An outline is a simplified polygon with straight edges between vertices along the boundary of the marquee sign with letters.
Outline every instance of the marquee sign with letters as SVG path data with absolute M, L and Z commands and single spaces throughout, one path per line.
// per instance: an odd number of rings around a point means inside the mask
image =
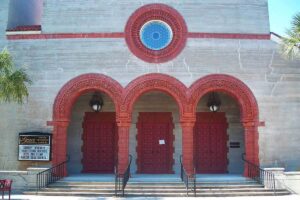
M 21 161 L 27 160 L 36 161 L 50 161 L 51 159 L 51 141 L 52 135 L 48 133 L 32 132 L 28 133 L 20 133 L 19 136 L 19 155 L 18 159 Z

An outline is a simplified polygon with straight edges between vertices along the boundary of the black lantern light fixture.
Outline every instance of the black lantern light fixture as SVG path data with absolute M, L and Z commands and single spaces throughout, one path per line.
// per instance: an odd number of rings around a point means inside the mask
M 103 106 L 103 100 L 100 94 L 95 93 L 89 103 L 89 104 L 93 111 L 98 112 L 100 112 Z
M 208 103 L 207 101 L 207 106 L 210 110 L 211 112 L 215 112 L 219 111 L 221 105 L 221 101 L 217 93 L 213 92 L 209 94 Z

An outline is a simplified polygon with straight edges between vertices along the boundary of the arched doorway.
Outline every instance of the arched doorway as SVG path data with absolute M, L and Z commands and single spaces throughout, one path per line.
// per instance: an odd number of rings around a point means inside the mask
M 68 174 L 91 173 L 114 173 L 114 169 L 117 152 L 117 131 L 115 107 L 113 102 L 109 96 L 104 93 L 97 92 L 96 94 L 100 96 L 104 103 L 101 112 L 94 112 L 89 104 L 95 93 L 90 92 L 81 95 L 76 101 L 73 107 L 68 128 L 67 139 L 67 154 L 69 158 L 69 162 L 67 164 Z
M 91 92 L 99 92 L 104 93 L 111 98 L 114 104 L 117 118 L 119 113 L 122 91 L 121 85 L 112 79 L 104 75 L 98 74 L 86 74 L 77 77 L 71 80 L 62 87 L 55 100 L 53 108 L 53 121 L 48 124 L 54 126 L 53 133 L 53 141 L 52 160 L 52 164 L 55 165 L 60 163 L 66 160 L 67 156 L 67 133 L 71 118 L 72 109 L 77 99 L 84 94 Z M 64 172 L 67 174 L 67 171 Z
M 242 174 L 244 169 L 244 164 L 240 156 L 245 152 L 244 143 L 244 130 L 243 125 L 240 120 L 240 112 L 238 103 L 230 96 L 221 92 L 213 92 L 205 95 L 199 101 L 197 106 L 196 121 L 194 129 L 194 155 L 195 165 L 197 173 L 208 174 L 223 174 L 227 173 L 232 174 Z M 211 97 L 214 97 L 220 104 L 218 112 L 212 112 L 207 105 Z
M 185 93 L 185 86 L 177 80 L 169 76 L 160 74 L 153 74 L 140 77 L 129 84 L 126 89 L 128 93 L 125 97 L 125 102 L 129 102 L 127 113 L 132 115 L 132 123 L 137 125 L 131 128 L 131 135 L 136 129 L 137 135 L 129 138 L 136 138 L 136 152 L 131 152 L 136 155 L 136 173 L 157 174 L 167 174 L 174 173 L 175 171 L 179 173 L 179 155 L 182 153 L 175 150 L 174 143 L 181 143 L 181 132 L 179 124 L 183 111 L 183 102 L 186 102 Z
M 178 150 L 175 154 L 175 145 L 181 141 L 181 131 L 178 130 L 179 115 L 178 106 L 172 97 L 161 92 L 148 92 L 140 97 L 135 104 L 133 111 L 133 119 L 132 123 L 137 125 L 132 129 L 130 138 L 136 138 L 136 140 L 131 141 L 131 145 L 132 153 L 130 154 L 136 155 L 136 172 L 140 174 L 168 174 L 173 173 L 176 168 L 173 163 L 178 160 Z M 135 145 L 136 149 L 132 149 Z
M 234 77 L 227 75 L 217 74 L 209 75 L 198 80 L 190 87 L 189 92 L 189 98 L 192 108 L 193 112 L 196 113 L 198 102 L 207 94 L 211 92 L 221 92 L 231 97 L 238 103 L 240 111 L 240 122 L 242 123 L 244 130 L 244 139 L 245 147 L 246 159 L 258 165 L 259 165 L 258 132 L 259 116 L 257 103 L 255 98 L 253 94 L 249 88 L 241 81 Z M 247 167 L 245 166 L 244 174 L 247 175 Z

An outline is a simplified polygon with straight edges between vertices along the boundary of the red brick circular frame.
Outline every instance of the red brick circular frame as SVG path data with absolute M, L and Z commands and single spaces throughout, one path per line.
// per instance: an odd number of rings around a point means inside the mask
M 178 56 L 185 46 L 186 43 L 188 30 L 184 19 L 178 11 L 171 7 L 163 4 L 148 4 L 136 10 L 130 17 L 126 25 L 125 30 L 125 38 L 128 46 L 132 53 L 139 58 L 147 62 L 152 63 L 161 63 L 166 62 L 173 59 Z M 151 50 L 144 46 L 140 39 L 140 31 L 142 26 L 147 22 L 153 20 L 160 20 L 166 22 L 171 28 L 173 32 L 173 38 L 170 44 L 165 48 L 161 50 Z

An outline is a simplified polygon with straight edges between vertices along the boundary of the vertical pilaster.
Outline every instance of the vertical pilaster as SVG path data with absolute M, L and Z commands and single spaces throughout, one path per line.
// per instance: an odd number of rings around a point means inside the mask
M 129 162 L 129 134 L 131 123 L 131 122 L 127 120 L 123 120 L 119 122 L 118 123 L 118 173 L 120 174 L 124 174 L 128 166 Z
M 54 128 L 52 142 L 53 140 L 52 149 L 52 166 L 55 166 L 67 160 L 67 131 L 69 123 L 69 121 L 62 121 L 58 122 L 54 122 Z M 65 165 L 63 169 L 63 175 L 66 176 L 67 176 L 67 166 Z
M 255 122 L 246 122 L 248 123 L 244 123 L 245 141 L 245 151 L 246 155 L 245 158 L 248 162 L 249 161 L 254 164 L 259 166 L 259 154 L 258 135 L 258 130 L 257 126 Z M 247 176 L 248 176 L 248 170 L 249 170 L 247 165 L 245 165 L 244 175 Z
M 183 161 L 183 165 L 188 175 L 190 175 L 194 173 L 194 129 L 195 119 L 190 119 L 186 120 L 182 120 L 181 122 L 182 130 L 182 145 Z

